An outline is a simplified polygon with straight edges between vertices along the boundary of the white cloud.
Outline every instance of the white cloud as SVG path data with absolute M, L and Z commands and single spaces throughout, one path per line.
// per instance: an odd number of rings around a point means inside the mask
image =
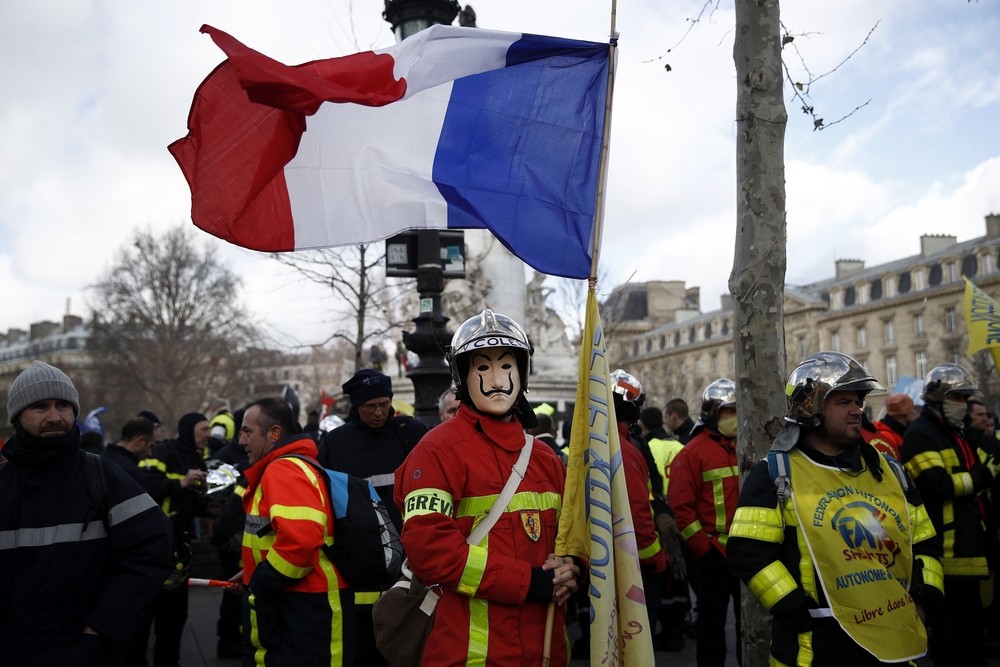
M 168 3 L 80 2 L 69 0 L 0 3 L 0 89 L 0 121 L 6 129 L 0 157 L 0 331 L 62 316 L 68 297 L 75 312 L 83 312 L 82 288 L 96 279 L 137 226 L 161 230 L 188 219 L 190 200 L 185 181 L 165 148 L 185 134 L 188 109 L 196 86 L 223 57 L 199 26 L 208 22 L 282 62 L 295 63 L 393 43 L 380 0 L 299 0 L 294 9 L 268 0 L 178 0 Z M 1000 13 L 991 3 L 965 3 L 845 0 L 839 3 L 783 3 L 782 19 L 815 75 L 835 66 L 881 21 L 868 44 L 837 71 L 814 86 L 812 100 L 829 121 L 871 98 L 871 103 L 842 124 L 817 133 L 786 94 L 789 122 L 786 139 L 789 281 L 808 282 L 831 275 L 836 257 L 857 255 L 870 265 L 917 252 L 920 233 L 955 233 L 962 239 L 983 234 L 983 215 L 1000 209 L 1000 138 L 994 128 L 1000 105 L 1000 48 L 996 44 Z M 669 3 L 642 0 L 619 7 L 620 52 L 602 265 L 617 280 L 682 280 L 701 287 L 703 308 L 717 308 L 731 269 L 735 223 L 735 72 L 732 59 L 733 15 L 731 4 L 712 9 L 688 32 L 705 3 L 698 0 Z M 321 290 L 299 284 L 273 261 L 205 236 L 243 277 L 246 303 L 279 330 L 302 340 L 321 338 L 332 309 Z M 481 27 L 605 40 L 610 26 L 606 0 L 505 0 L 476 7 Z

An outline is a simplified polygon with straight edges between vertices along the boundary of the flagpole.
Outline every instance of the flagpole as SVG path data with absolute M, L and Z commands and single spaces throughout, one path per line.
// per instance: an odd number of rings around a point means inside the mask
M 598 264 L 604 225 L 604 210 L 607 179 L 614 86 L 614 80 L 617 56 L 617 45 L 618 35 L 616 27 L 617 0 L 611 0 L 611 19 L 609 49 L 609 63 L 607 79 L 607 89 L 604 124 L 604 129 L 602 138 L 598 185 L 595 206 L 595 214 L 591 253 L 592 261 L 589 281 L 591 289 L 596 286 Z
M 611 0 L 611 10 L 609 44 L 609 58 L 607 80 L 607 90 L 597 191 L 595 203 L 595 212 L 591 252 L 592 262 L 588 283 L 591 290 L 596 288 L 599 253 L 602 241 L 604 216 L 604 206 L 607 178 L 611 123 L 618 36 L 616 25 L 617 9 L 617 0 Z M 547 610 L 542 659 L 542 667 L 549 667 L 551 655 L 551 647 L 555 602 L 550 602 Z

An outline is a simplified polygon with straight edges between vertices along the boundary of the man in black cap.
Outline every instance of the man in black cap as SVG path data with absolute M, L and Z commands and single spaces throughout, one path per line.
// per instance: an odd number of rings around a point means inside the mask
M 78 392 L 70 379 L 60 370 L 36 360 L 13 381 L 8 394 L 7 411 L 16 433 L 2 449 L 6 462 L 0 464 L 0 632 L 0 663 L 18 665 L 122 665 L 122 650 L 131 642 L 141 619 L 169 570 L 169 525 L 151 498 L 123 470 L 79 449 L 80 430 L 75 421 L 80 409 Z
M 402 516 L 393 501 L 394 473 L 419 440 L 428 430 L 427 426 L 412 417 L 395 415 L 391 403 L 393 397 L 391 378 L 375 369 L 361 369 L 341 387 L 350 398 L 351 409 L 344 425 L 325 434 L 320 442 L 318 460 L 326 467 L 367 479 L 375 487 L 398 531 L 402 531 Z M 370 606 L 378 596 L 378 593 L 356 593 L 355 600 L 357 615 L 355 659 L 357 664 L 374 666 L 387 664 L 375 648 Z
M 195 517 L 205 514 L 205 499 L 198 489 L 205 479 L 208 470 L 201 452 L 207 445 L 210 434 L 209 420 L 202 413 L 186 413 L 178 421 L 178 439 L 157 442 L 150 456 L 139 464 L 150 473 L 146 488 L 171 521 L 173 540 L 173 570 L 153 605 L 153 623 L 155 628 L 154 667 L 179 667 L 181 638 L 188 611 L 188 577 L 191 560 L 191 538 Z

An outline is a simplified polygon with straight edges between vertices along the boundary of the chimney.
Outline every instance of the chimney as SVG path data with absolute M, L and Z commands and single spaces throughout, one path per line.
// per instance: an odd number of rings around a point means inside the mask
M 67 333 L 83 324 L 83 318 L 68 313 L 63 316 L 62 333 Z
M 696 286 L 685 289 L 685 308 L 696 311 L 700 310 L 700 287 Z
M 988 238 L 993 239 L 1000 237 L 1000 214 L 992 213 L 985 216 L 986 224 L 986 234 Z
M 10 328 L 6 335 L 6 341 L 8 345 L 12 345 L 17 343 L 25 337 L 26 331 L 21 329 L 15 328 Z
M 720 307 L 722 311 L 732 311 L 734 308 L 733 302 L 732 295 L 727 293 L 720 295 Z
M 864 271 L 865 265 L 863 260 L 857 259 L 838 259 L 835 263 L 835 270 L 836 280 L 842 280 L 858 274 Z
M 945 250 L 957 243 L 957 237 L 952 235 L 923 235 L 920 237 L 921 245 L 921 253 L 922 257 L 927 258 Z

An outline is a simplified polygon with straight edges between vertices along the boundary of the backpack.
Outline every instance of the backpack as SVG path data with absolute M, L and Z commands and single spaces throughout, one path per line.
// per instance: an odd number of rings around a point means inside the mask
M 334 544 L 321 547 L 324 553 L 354 590 L 384 591 L 399 579 L 403 560 L 403 551 L 399 535 L 380 498 L 371 483 L 364 479 L 326 468 L 311 457 L 298 454 L 287 454 L 279 458 L 296 458 L 307 463 L 320 473 L 327 483 L 334 523 Z M 271 530 L 269 524 L 257 532 L 262 537 Z

